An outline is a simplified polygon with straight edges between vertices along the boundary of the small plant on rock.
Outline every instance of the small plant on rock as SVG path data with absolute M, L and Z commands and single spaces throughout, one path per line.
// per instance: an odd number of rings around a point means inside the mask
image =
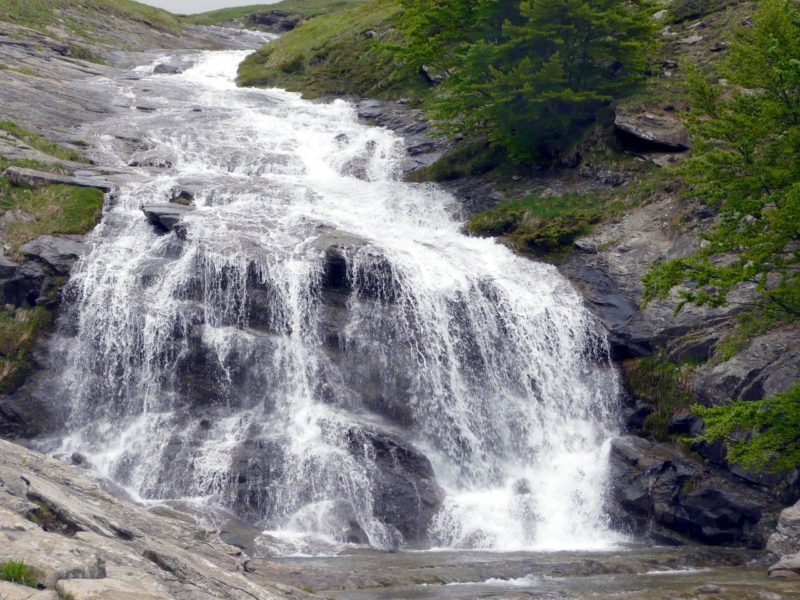
M 36 587 L 37 582 L 33 575 L 29 566 L 22 561 L 9 561 L 0 563 L 0 580 L 7 581 L 13 583 L 30 587 Z

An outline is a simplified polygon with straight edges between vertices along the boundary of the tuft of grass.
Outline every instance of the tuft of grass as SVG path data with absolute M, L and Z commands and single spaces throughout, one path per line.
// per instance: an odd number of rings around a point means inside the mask
M 42 77 L 39 73 L 28 67 L 22 66 L 14 66 L 2 63 L 0 63 L 0 71 L 4 71 L 3 70 L 16 72 L 27 76 L 34 77 Z
M 697 401 L 692 385 L 693 365 L 688 363 L 676 364 L 668 360 L 665 354 L 661 353 L 653 356 L 627 360 L 620 364 L 623 379 L 629 391 L 640 401 L 653 406 L 654 412 L 647 416 L 644 422 L 644 433 L 662 441 L 669 440 L 668 426 L 672 416 L 681 410 L 691 408 Z
M 418 73 L 400 61 L 390 47 L 403 41 L 396 25 L 402 9 L 395 0 L 372 0 L 346 11 L 321 15 L 307 21 L 295 29 L 270 42 L 246 59 L 240 66 L 237 81 L 240 86 L 279 87 L 302 92 L 307 97 L 319 97 L 330 94 L 366 96 L 375 98 L 405 96 L 413 99 L 421 97 L 427 86 Z
M 29 566 L 22 561 L 8 561 L 0 563 L 0 579 L 9 582 L 30 587 L 36 587 L 37 583 Z
M 89 161 L 78 152 L 47 140 L 38 134 L 24 128 L 12 121 L 0 121 L 0 130 L 4 131 L 22 141 L 32 148 L 59 159 L 74 162 L 88 163 Z
M 100 217 L 103 201 L 103 191 L 91 188 L 83 188 L 65 185 L 57 185 L 32 188 L 12 186 L 5 178 L 0 178 L 0 210 L 19 209 L 32 215 L 37 219 L 30 222 L 12 224 L 6 229 L 5 242 L 11 246 L 13 256 L 21 245 L 42 235 L 53 234 L 82 234 L 92 229 Z
M 216 25 L 244 19 L 253 14 L 277 10 L 290 12 L 310 17 L 322 14 L 337 12 L 363 3 L 367 0 L 285 0 L 272 4 L 257 4 L 227 8 L 191 15 L 183 15 L 178 18 L 185 23 L 200 25 Z
M 51 321 L 51 313 L 44 307 L 38 306 L 33 308 L 18 308 L 14 311 L 0 310 L 0 393 L 6 393 L 14 391 L 21 383 L 30 368 L 29 359 L 29 354 L 38 334 Z
M 518 251 L 541 255 L 557 251 L 563 251 L 577 238 L 588 233 L 595 224 L 599 223 L 603 216 L 611 212 L 608 201 L 600 194 L 566 194 L 561 196 L 544 198 L 540 196 L 532 195 L 516 201 L 505 202 L 492 209 L 480 213 L 467 222 L 465 228 L 468 233 L 480 236 L 499 236 L 512 247 Z
M 91 41 L 91 32 L 84 30 L 80 15 L 85 15 L 101 19 L 110 15 L 140 22 L 155 29 L 175 34 L 181 34 L 181 25 L 177 18 L 169 12 L 131 0 L 0 0 L 0 14 L 5 21 L 49 33 L 48 27 L 65 26 L 81 37 Z

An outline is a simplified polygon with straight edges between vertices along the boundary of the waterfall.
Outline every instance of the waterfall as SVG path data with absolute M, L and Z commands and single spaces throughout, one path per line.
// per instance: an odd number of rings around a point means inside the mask
M 233 79 L 242 51 L 198 53 L 195 65 L 178 75 L 153 75 L 142 68 L 140 81 L 96 81 L 132 108 L 94 128 L 96 149 L 121 164 L 160 164 L 161 169 L 138 167 L 141 175 L 121 188 L 90 238 L 92 249 L 76 266 L 50 350 L 63 366 L 50 383 L 67 404 L 66 431 L 50 450 L 82 453 L 100 476 L 110 478 L 143 502 L 177 498 L 222 507 L 265 529 L 265 536 L 285 542 L 287 551 L 314 551 L 315 544 L 365 543 L 379 548 L 448 547 L 483 549 L 602 548 L 614 542 L 603 513 L 606 445 L 616 426 L 617 385 L 603 335 L 572 288 L 552 266 L 523 259 L 491 240 L 463 235 L 454 198 L 435 185 L 405 183 L 398 178 L 404 142 L 390 131 L 358 124 L 354 107 L 347 102 L 313 103 L 283 90 L 236 89 Z M 142 204 L 167 202 L 177 189 L 191 191 L 194 206 L 172 232 L 159 231 L 143 216 Z

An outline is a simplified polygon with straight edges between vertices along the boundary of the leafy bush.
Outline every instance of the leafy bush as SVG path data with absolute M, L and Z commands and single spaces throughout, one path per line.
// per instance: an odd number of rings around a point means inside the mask
M 736 401 L 717 407 L 694 406 L 693 411 L 705 420 L 706 432 L 697 439 L 713 442 L 719 439 L 724 440 L 728 451 L 727 458 L 731 463 L 737 463 L 754 470 L 767 469 L 771 471 L 791 470 L 800 466 L 800 382 L 784 393 L 758 401 Z

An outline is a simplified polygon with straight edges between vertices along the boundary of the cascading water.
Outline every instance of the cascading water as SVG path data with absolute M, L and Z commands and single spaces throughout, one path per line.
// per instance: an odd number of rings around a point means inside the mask
M 99 474 L 111 478 L 142 500 L 190 499 L 228 508 L 285 542 L 287 551 L 314 550 L 315 541 L 368 543 L 377 547 L 439 546 L 492 549 L 602 547 L 615 540 L 603 517 L 605 442 L 614 432 L 617 389 L 602 335 L 567 282 L 550 266 L 522 259 L 494 241 L 464 236 L 453 214 L 456 201 L 436 186 L 406 184 L 397 178 L 404 143 L 389 131 L 358 124 L 353 106 L 342 101 L 318 105 L 281 90 L 238 90 L 233 81 L 241 51 L 199 54 L 196 65 L 179 75 L 144 75 L 118 90 L 132 104 L 146 102 L 148 109 L 106 122 L 96 144 L 123 164 L 160 157 L 162 170 L 143 169 L 137 181 L 124 186 L 91 237 L 92 251 L 75 266 L 53 350 L 66 366 L 54 382 L 60 398 L 70 398 L 67 433 L 58 440 L 58 451 L 85 454 Z M 172 232 L 158 232 L 142 213 L 142 203 L 165 202 L 176 186 L 193 191 L 195 207 Z M 139 137 L 134 155 L 121 138 Z

